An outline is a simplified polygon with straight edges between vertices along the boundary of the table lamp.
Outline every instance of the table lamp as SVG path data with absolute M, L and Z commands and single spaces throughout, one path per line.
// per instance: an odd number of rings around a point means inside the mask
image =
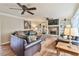
M 72 36 L 79 36 L 78 28 L 71 28 L 71 32 L 72 30 L 71 35 Z
M 72 29 L 70 25 L 67 25 L 65 29 L 64 34 L 69 36 L 69 40 L 71 40 L 69 42 L 70 46 L 68 47 L 72 47 L 72 39 L 71 41 L 73 35 L 74 36 L 79 36 L 78 28 L 74 28 L 73 26 Z
M 71 34 L 72 30 L 71 29 L 71 25 L 66 25 L 66 27 L 64 31 L 64 34 L 68 36 L 69 40 L 69 45 L 71 45 L 67 47 L 71 47 L 72 43 L 71 42 L 71 37 L 72 39 Z

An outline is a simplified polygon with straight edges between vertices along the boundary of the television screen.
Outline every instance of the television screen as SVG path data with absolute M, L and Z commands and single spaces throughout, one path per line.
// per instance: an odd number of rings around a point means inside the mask
M 48 25 L 58 25 L 59 23 L 59 19 L 55 19 L 51 20 L 48 20 Z

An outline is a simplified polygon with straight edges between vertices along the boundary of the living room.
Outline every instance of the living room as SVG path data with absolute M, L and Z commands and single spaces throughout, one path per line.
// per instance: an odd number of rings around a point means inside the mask
M 0 52 L 2 56 L 11 56 L 9 55 L 14 56 L 59 56 L 57 55 L 61 56 L 63 56 L 67 55 L 65 56 L 71 55 L 69 56 L 79 55 L 79 49 L 78 51 L 79 44 L 79 40 L 77 36 L 79 36 L 78 33 L 79 35 L 79 24 L 78 26 L 79 20 L 78 22 L 79 4 L 77 3 L 4 3 L 0 4 L 0 20 L 1 24 L 0 31 L 1 32 L 0 35 L 1 40 L 0 43 L 1 46 L 0 49 L 1 52 Z M 25 40 L 21 40 L 23 39 L 25 39 L 28 35 L 30 39 L 31 40 L 27 40 L 30 42 L 28 45 L 28 42 L 24 46 Z M 78 39 L 78 42 L 76 43 L 70 42 L 73 41 L 75 42 L 75 39 Z M 14 36 L 18 36 L 19 35 L 20 37 L 18 38 Z M 76 47 L 75 51 L 73 48 L 74 47 Z M 30 44 L 31 42 L 32 41 L 34 42 L 31 44 Z M 22 7 L 23 5 L 27 7 Z M 25 33 L 27 36 L 24 35 L 24 32 Z M 28 32 L 31 34 L 27 34 Z M 23 34 L 24 36 L 22 37 L 21 37 Z M 20 41 L 18 41 L 19 39 L 20 39 Z M 21 39 L 19 38 L 23 38 Z M 65 48 L 64 46 L 65 44 Z M 70 46 L 74 46 L 72 47 Z M 32 7 L 34 8 L 31 8 Z M 28 11 L 30 12 L 27 12 Z M 69 40 L 66 40 L 67 39 Z M 69 46 L 66 46 L 67 45 Z M 61 48 L 62 47 L 64 48 Z M 7 52 L 8 51 L 10 52 Z

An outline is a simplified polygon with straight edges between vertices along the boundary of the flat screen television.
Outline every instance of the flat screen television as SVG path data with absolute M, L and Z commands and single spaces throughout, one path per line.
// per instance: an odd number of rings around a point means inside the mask
M 53 20 L 48 20 L 48 25 L 58 25 L 59 23 L 59 19 L 51 19 Z

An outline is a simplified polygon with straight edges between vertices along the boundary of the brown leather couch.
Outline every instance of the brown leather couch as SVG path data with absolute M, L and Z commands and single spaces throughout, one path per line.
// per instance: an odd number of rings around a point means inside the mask
M 13 34 L 12 36 L 11 34 L 11 38 L 10 45 L 12 49 L 15 53 L 17 56 L 31 56 L 35 54 L 36 52 L 41 50 L 41 41 L 43 40 L 39 39 L 38 39 L 32 42 L 28 43 L 27 40 L 26 36 L 22 36 L 21 34 L 21 37 Z M 22 39 L 22 37 L 23 37 L 23 38 Z M 25 37 L 25 38 L 24 39 L 24 37 Z

